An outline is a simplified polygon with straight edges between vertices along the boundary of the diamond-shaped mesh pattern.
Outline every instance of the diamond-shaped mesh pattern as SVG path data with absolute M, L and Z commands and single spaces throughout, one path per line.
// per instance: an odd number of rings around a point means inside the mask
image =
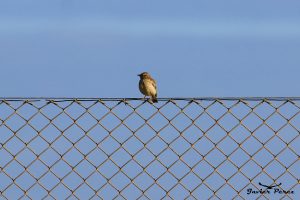
M 280 188 L 284 190 L 294 190 L 296 194 L 279 194 L 276 198 L 293 199 L 299 194 L 300 162 L 299 158 L 300 150 L 300 98 L 217 98 L 187 99 L 159 99 L 159 103 L 153 105 L 142 99 L 21 99 L 0 99 L 0 197 L 4 199 L 60 199 L 194 199 L 248 199 L 247 188 L 262 189 L 257 183 L 262 182 L 271 185 L 281 182 Z M 269 194 L 254 194 L 250 199 L 270 199 Z

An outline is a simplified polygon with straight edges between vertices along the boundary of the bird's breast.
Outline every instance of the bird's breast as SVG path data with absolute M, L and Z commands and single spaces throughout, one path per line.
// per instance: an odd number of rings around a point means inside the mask
M 142 93 L 147 96 L 151 96 L 156 94 L 156 90 L 154 86 L 153 87 L 153 82 L 150 80 L 145 79 L 147 80 L 140 80 L 139 84 L 139 88 L 141 92 Z

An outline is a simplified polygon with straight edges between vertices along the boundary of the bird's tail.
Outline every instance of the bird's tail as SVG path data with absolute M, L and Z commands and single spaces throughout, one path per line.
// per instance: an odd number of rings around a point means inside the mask
M 157 103 L 158 102 L 157 98 L 157 94 L 154 96 L 152 96 L 152 101 L 153 103 Z

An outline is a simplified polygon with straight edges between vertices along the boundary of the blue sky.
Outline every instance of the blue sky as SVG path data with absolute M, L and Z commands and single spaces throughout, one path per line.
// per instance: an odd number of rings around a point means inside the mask
M 82 1 L 68 0 L 38 1 L 34 0 L 16 1 L 0 1 L 0 38 L 1 96 L 70 96 L 93 97 L 141 97 L 137 89 L 138 73 L 148 71 L 157 79 L 160 97 L 228 96 L 298 96 L 299 86 L 300 16 L 299 8 L 300 2 L 295 0 L 282 1 L 276 0 L 230 1 L 189 1 L 188 3 L 180 1 L 139 1 L 135 0 L 125 1 L 100 1 L 92 0 Z

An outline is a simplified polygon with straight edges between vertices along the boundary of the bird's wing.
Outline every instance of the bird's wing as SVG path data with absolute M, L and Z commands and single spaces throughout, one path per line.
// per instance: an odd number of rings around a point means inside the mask
M 155 89 L 157 89 L 156 81 L 153 79 L 152 80 L 152 84 Z
M 155 98 L 157 95 L 157 85 L 155 80 L 153 78 L 152 80 L 152 84 L 155 89 Z

